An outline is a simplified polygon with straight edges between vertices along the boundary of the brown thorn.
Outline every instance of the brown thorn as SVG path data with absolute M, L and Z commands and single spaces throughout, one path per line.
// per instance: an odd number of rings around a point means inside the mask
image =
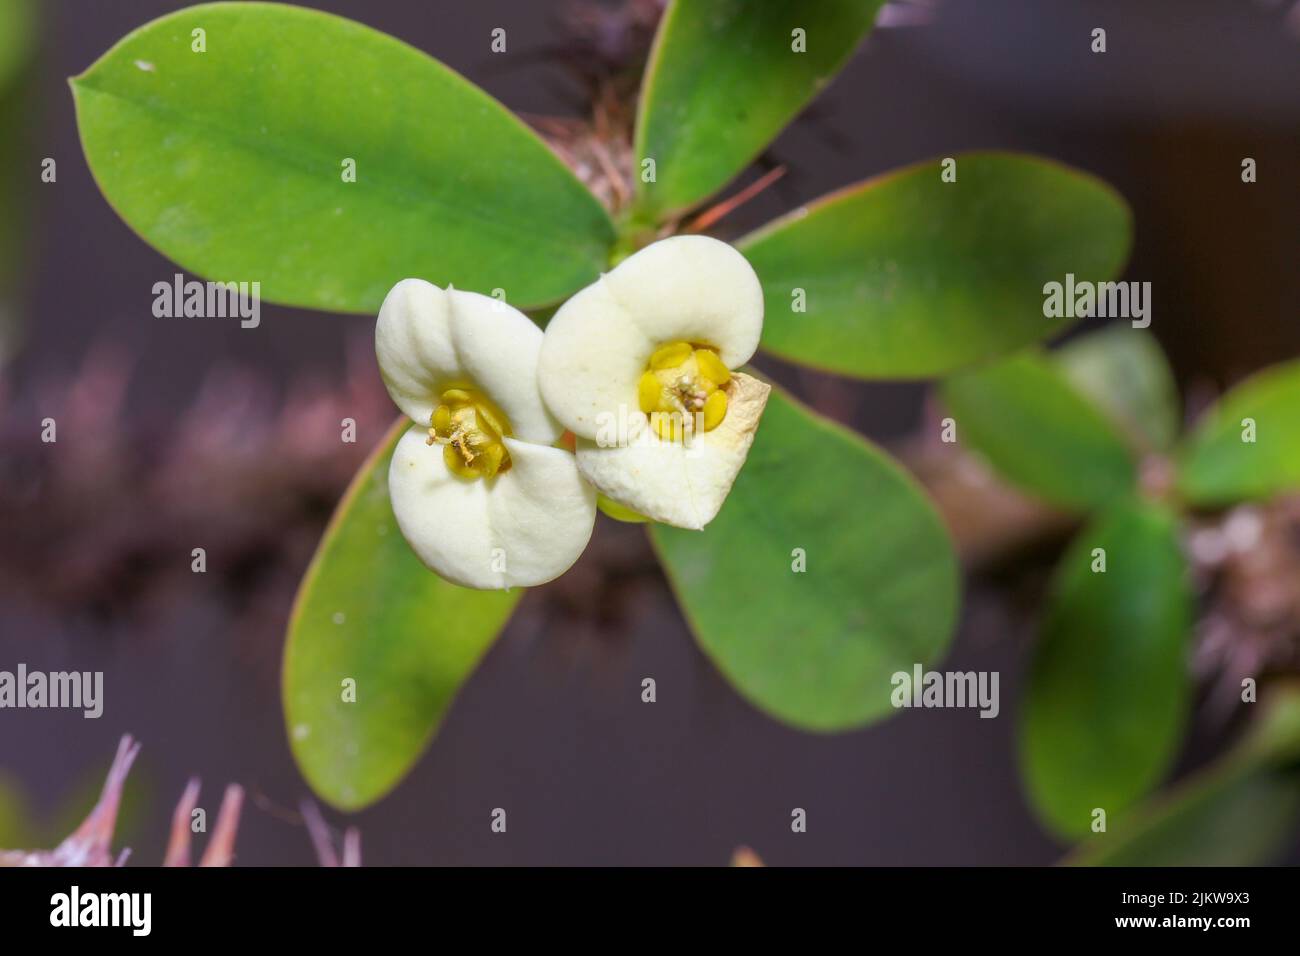
M 213 834 L 199 863 L 199 867 L 220 867 L 229 866 L 233 858 L 234 848 L 243 796 L 243 790 L 239 785 L 232 784 L 227 787 Z
M 784 175 L 787 169 L 782 165 L 774 168 L 736 194 L 706 209 L 681 229 L 682 233 L 695 233 L 705 231 L 733 211 L 769 187 Z
M 163 867 L 186 867 L 190 865 L 191 859 L 190 849 L 192 828 L 191 819 L 200 791 L 200 780 L 194 776 L 189 781 L 174 811 L 170 836 L 163 863 Z

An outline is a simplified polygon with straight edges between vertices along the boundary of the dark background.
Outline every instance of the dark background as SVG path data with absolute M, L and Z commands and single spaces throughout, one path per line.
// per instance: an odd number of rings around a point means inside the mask
M 0 669 L 104 669 L 106 709 L 96 722 L 62 710 L 0 712 L 0 780 L 23 794 L 43 842 L 87 807 L 123 731 L 144 742 L 121 835 L 140 863 L 160 861 L 171 808 L 190 772 L 202 775 L 210 815 L 225 781 L 240 781 L 250 792 L 238 843 L 239 864 L 310 863 L 314 858 L 295 806 L 307 791 L 289 755 L 279 703 L 279 659 L 289 600 L 340 485 L 392 415 L 369 350 L 372 320 L 263 305 L 261 328 L 152 318 L 152 285 L 177 270 L 121 223 L 94 185 L 81 155 L 67 81 L 131 29 L 183 3 L 68 0 L 42 4 L 41 47 L 24 92 L 16 172 L 31 224 L 23 243 L 24 347 L 4 372 L 0 504 L 7 519 L 0 582 Z M 1015 705 L 1030 625 L 1019 597 L 977 581 L 965 594 L 963 623 L 945 668 L 1001 671 L 1002 716 L 981 721 L 972 710 L 909 711 L 861 732 L 825 737 L 788 731 L 743 703 L 694 646 L 638 529 L 601 519 L 592 547 L 569 576 L 525 597 L 514 620 L 460 696 L 430 750 L 394 794 L 358 816 L 367 864 L 723 864 L 744 843 L 774 864 L 1017 864 L 1053 862 L 1062 850 L 1036 826 L 1020 793 L 1014 766 Z M 929 25 L 876 30 L 830 89 L 774 145 L 768 158 L 791 168 L 779 183 L 727 221 L 732 236 L 827 191 L 916 159 L 986 147 L 1028 149 L 1094 172 L 1114 183 L 1136 210 L 1136 248 L 1125 277 L 1154 283 L 1154 326 L 1191 401 L 1261 366 L 1299 353 L 1300 31 L 1284 3 L 1219 0 L 943 0 Z M 555 52 L 568 37 L 561 2 L 309 3 L 359 20 L 430 52 L 522 114 L 582 115 L 585 94 Z M 923 386 L 854 384 L 769 363 L 765 368 L 828 412 L 885 444 L 903 439 L 921 422 Z M 1224 728 L 1201 721 L 1183 764 L 1191 767 L 1214 749 Z M 360 446 L 337 451 L 338 409 L 361 423 Z M 33 443 L 51 408 L 59 412 L 60 443 Z M 208 546 L 210 574 L 190 575 L 190 548 Z M 72 485 L 51 456 L 87 456 Z M 490 31 L 507 28 L 510 54 L 489 55 Z M 508 810 L 508 835 L 489 832 L 492 808 Z M 1107 28 L 1108 53 L 1089 52 L 1092 27 Z M 238 561 L 206 536 L 214 526 L 231 537 Z M 807 809 L 808 833 L 790 833 L 791 808 Z M 1240 182 L 1244 156 L 1258 160 L 1258 184 Z M 40 183 L 40 161 L 57 159 L 58 183 Z M 658 703 L 640 702 L 640 680 L 657 679 Z

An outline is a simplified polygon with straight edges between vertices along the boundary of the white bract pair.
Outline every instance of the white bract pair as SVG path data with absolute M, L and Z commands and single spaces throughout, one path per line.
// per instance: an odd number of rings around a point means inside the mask
M 397 443 L 388 478 L 394 514 L 404 536 L 425 565 L 453 583 L 483 589 L 539 585 L 564 573 L 576 560 L 591 537 L 597 493 L 652 520 L 690 529 L 701 529 L 717 514 L 748 454 L 770 387 L 735 370 L 755 353 L 762 329 L 763 301 L 758 279 L 742 255 L 724 243 L 703 236 L 668 238 L 639 251 L 562 305 L 544 333 L 522 313 L 498 300 L 409 278 L 393 288 L 380 310 L 375 340 L 381 373 L 395 403 L 416 423 Z M 561 446 L 566 428 L 574 435 L 575 453 Z

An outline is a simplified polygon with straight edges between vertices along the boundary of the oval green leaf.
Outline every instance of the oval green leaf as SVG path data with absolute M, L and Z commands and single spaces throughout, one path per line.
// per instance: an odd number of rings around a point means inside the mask
M 959 374 L 941 384 L 941 395 L 956 424 L 957 441 L 982 454 L 1000 475 L 1029 493 L 1059 507 L 1080 510 L 1092 509 L 1131 491 L 1138 475 L 1133 453 L 1118 427 L 1095 405 L 1081 394 L 1050 359 L 1034 351 L 992 365 Z
M 1118 424 L 1135 447 L 1143 451 L 1167 452 L 1177 439 L 1181 421 L 1179 396 L 1171 369 L 1156 339 L 1146 331 L 1121 325 L 1093 332 L 1071 341 L 1052 354 L 1071 383 Z
M 1292 361 L 1261 371 L 1229 391 L 1199 422 L 1182 455 L 1178 489 L 1189 502 L 1203 506 L 1225 505 L 1247 499 L 1266 498 L 1283 491 L 1300 489 L 1300 361 Z
M 388 793 L 409 770 L 428 743 L 457 692 L 503 627 L 522 592 L 474 591 L 449 584 L 422 566 L 397 529 L 390 505 L 387 478 L 393 447 L 410 422 L 399 422 L 359 472 L 337 510 L 300 587 L 289 628 L 283 670 L 283 704 L 291 748 L 299 767 L 317 795 L 339 809 L 358 810 Z M 355 680 L 355 703 L 344 700 L 344 680 Z
M 870 29 L 883 0 L 822 0 L 809 4 L 792 4 L 785 0 L 674 0 L 662 19 L 646 72 L 639 108 L 635 151 L 638 161 L 655 160 L 655 181 L 638 176 L 638 205 L 647 218 L 662 219 L 691 206 L 723 187 L 746 167 L 816 93 L 829 83 Z
M 1109 827 L 1158 782 L 1174 758 L 1181 741 L 1190 695 L 1187 655 L 1192 616 L 1192 597 L 1175 515 L 1152 503 L 1124 502 L 1105 514 L 1075 540 L 1057 571 L 1022 706 L 1020 729 L 1021 769 L 1031 801 L 1041 820 L 1056 833 L 1071 838 L 1089 833 L 1096 807 L 1105 810 Z
M 614 232 L 605 210 L 537 136 L 487 94 L 438 62 L 394 38 L 340 17 L 281 4 L 218 3 L 192 7 L 151 22 L 125 37 L 72 83 L 83 147 L 100 189 L 126 222 L 147 241 L 188 270 L 213 280 L 260 282 L 263 300 L 318 309 L 375 313 L 392 284 L 409 276 L 488 294 L 499 287 L 520 308 L 557 300 L 594 279 L 605 262 Z M 195 30 L 202 30 L 206 52 L 194 52 Z
M 1248 866 L 1273 864 L 1285 852 L 1300 816 L 1300 768 L 1293 763 L 1300 754 L 1300 693 L 1292 687 L 1279 689 L 1279 698 L 1268 706 L 1248 737 L 1223 757 L 1164 796 L 1158 797 L 1124 824 L 1105 833 L 1091 834 L 1064 862 L 1076 865 L 1109 866 Z
M 654 525 L 651 536 L 685 614 L 703 650 L 744 697 L 774 718 L 804 730 L 835 731 L 860 726 L 891 712 L 892 675 L 935 660 L 948 645 L 954 626 L 958 589 L 957 566 L 950 539 L 925 494 L 895 461 L 851 432 L 821 418 L 774 389 L 748 459 L 718 517 L 702 533 Z
M 956 182 L 943 182 L 940 160 L 909 167 L 835 192 L 758 230 L 737 243 L 761 277 L 766 301 L 763 347 L 792 361 L 859 378 L 917 378 L 947 373 L 964 365 L 996 357 L 1045 339 L 1074 320 L 1044 316 L 1045 285 L 1074 274 L 1076 281 L 1102 281 L 1118 273 L 1128 255 L 1132 219 L 1123 198 L 1100 180 L 1051 161 L 1013 154 L 978 153 L 956 156 Z

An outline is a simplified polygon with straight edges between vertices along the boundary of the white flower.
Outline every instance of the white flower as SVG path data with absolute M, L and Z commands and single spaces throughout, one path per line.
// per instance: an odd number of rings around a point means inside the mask
M 595 492 L 579 475 L 573 454 L 555 445 L 563 430 L 546 410 L 538 389 L 537 362 L 544 335 L 525 315 L 502 302 L 474 293 L 440 289 L 420 279 L 399 282 L 386 297 L 376 326 L 376 350 L 381 373 L 393 401 L 416 423 L 397 443 L 388 476 L 394 517 L 407 541 L 426 566 L 453 583 L 483 589 L 538 585 L 559 576 L 574 563 L 590 539 L 595 517 Z
M 733 370 L 750 359 L 759 343 L 763 314 L 763 293 L 753 269 L 739 252 L 723 242 L 700 236 L 678 236 L 659 241 L 635 253 L 563 305 L 547 326 L 539 363 L 540 389 L 549 409 L 577 438 L 577 463 L 584 476 L 607 497 L 651 519 L 684 528 L 701 529 L 718 513 L 747 455 L 771 386 Z

